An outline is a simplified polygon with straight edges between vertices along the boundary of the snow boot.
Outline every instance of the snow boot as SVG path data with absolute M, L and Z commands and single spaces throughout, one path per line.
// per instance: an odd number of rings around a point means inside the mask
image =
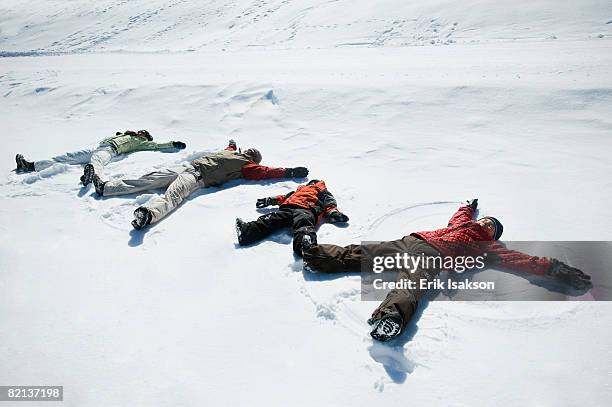
M 236 232 L 238 240 L 239 245 L 244 245 L 243 238 L 243 233 L 245 222 L 240 218 L 236 218 L 235 224 Z
M 17 168 L 16 168 L 18 172 L 30 172 L 35 171 L 34 164 L 33 162 L 30 162 L 26 160 L 22 154 L 17 154 L 15 158 L 17 166 Z
M 302 254 L 312 247 L 314 244 L 312 237 L 309 235 L 305 235 L 302 237 L 301 246 L 301 252 Z
M 373 325 L 373 327 L 370 334 L 373 339 L 384 342 L 388 341 L 396 337 L 400 334 L 401 330 L 401 320 L 399 319 L 399 315 L 387 314 L 380 319 L 376 321 L 372 320 L 373 319 L 368 320 L 368 324 Z
M 140 230 L 151 223 L 152 217 L 150 210 L 145 207 L 139 207 L 134 211 L 134 215 L 135 219 L 131 223 L 135 230 Z
M 102 181 L 98 175 L 94 173 L 93 178 L 93 182 L 95 189 L 96 193 L 100 196 L 103 196 L 104 188 L 106 182 Z
M 95 170 L 92 164 L 86 164 L 84 168 L 84 172 L 80 179 L 83 185 L 86 186 L 90 184 L 93 180 L 93 176 L 95 175 Z

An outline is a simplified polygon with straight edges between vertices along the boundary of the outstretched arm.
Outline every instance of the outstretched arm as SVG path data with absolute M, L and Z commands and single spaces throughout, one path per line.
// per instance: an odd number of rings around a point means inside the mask
M 171 141 L 164 143 L 158 143 L 151 141 L 145 141 L 140 145 L 139 150 L 146 151 L 164 150 L 169 149 L 183 149 L 187 146 L 185 143 L 178 141 Z
M 323 214 L 327 221 L 331 223 L 343 223 L 349 221 L 349 217 L 337 209 L 337 202 L 332 193 L 329 190 L 325 189 L 319 193 L 318 197 L 322 204 L 324 210 Z
M 264 208 L 268 206 L 275 205 L 279 205 L 283 204 L 286 199 L 294 193 L 294 191 L 292 191 L 285 195 L 280 195 L 272 197 L 262 198 L 258 199 L 256 203 L 256 207 L 259 208 Z
M 243 178 L 252 180 L 256 180 L 276 178 L 285 178 L 285 168 L 279 168 L 263 166 L 258 164 L 252 163 L 247 163 L 242 167 L 241 171 Z
M 325 216 L 329 215 L 332 211 L 337 210 L 337 202 L 332 194 L 329 190 L 325 189 L 318 193 L 318 198 L 321 202 Z
M 279 195 L 275 197 L 276 203 L 278 205 L 282 205 L 290 196 L 294 194 L 295 191 L 291 191 L 285 195 Z
M 543 257 L 533 256 L 513 250 L 508 249 L 502 245 L 496 242 L 487 242 L 486 247 L 485 245 L 487 256 L 487 263 L 509 269 L 514 271 L 530 273 L 531 274 L 542 275 L 546 274 L 551 268 L 551 263 L 550 259 Z
M 488 263 L 516 271 L 539 275 L 545 275 L 553 278 L 560 282 L 571 286 L 576 289 L 581 290 L 592 287 L 591 277 L 575 267 L 572 267 L 556 259 L 533 256 L 506 248 L 498 243 L 493 242 L 489 245 L 488 256 Z
M 470 206 L 463 206 L 458 209 L 448 222 L 449 227 L 458 225 L 459 224 L 467 222 L 472 220 L 474 215 L 475 210 Z

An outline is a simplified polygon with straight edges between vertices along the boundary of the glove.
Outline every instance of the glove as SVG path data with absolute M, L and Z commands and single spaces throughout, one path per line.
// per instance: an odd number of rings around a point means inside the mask
M 271 205 L 276 205 L 277 201 L 276 197 L 266 197 L 268 198 L 263 198 L 257 199 L 256 206 L 256 208 L 264 208 Z
M 285 178 L 303 178 L 307 176 L 309 172 L 307 168 L 303 167 L 296 167 L 294 168 L 286 168 L 285 173 Z
M 228 147 L 230 147 L 234 149 L 237 149 L 237 145 L 235 140 L 231 139 L 230 138 L 228 145 Z
M 560 282 L 569 285 L 577 290 L 581 290 L 592 287 L 591 277 L 578 269 L 570 266 L 556 259 L 551 259 L 551 268 L 546 274 L 553 277 Z
M 172 141 L 173 147 L 176 148 L 180 149 L 184 149 L 186 148 L 186 144 L 180 141 Z
M 332 211 L 328 213 L 327 218 L 330 223 L 342 223 L 347 222 L 349 221 L 349 217 L 343 213 L 337 210 L 332 210 Z
M 475 212 L 478 206 L 478 199 L 473 199 L 471 200 L 467 200 L 467 206 L 471 208 L 472 208 Z

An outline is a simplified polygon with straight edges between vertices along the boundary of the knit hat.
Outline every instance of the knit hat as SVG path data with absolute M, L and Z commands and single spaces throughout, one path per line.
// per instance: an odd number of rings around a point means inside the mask
M 256 149 L 252 148 L 250 148 L 245 151 L 244 151 L 243 155 L 247 156 L 248 158 L 257 164 L 259 164 L 262 160 L 262 156 L 260 152 Z
M 137 133 L 137 135 L 145 138 L 149 141 L 152 141 L 153 139 L 153 138 L 147 130 L 139 130 Z

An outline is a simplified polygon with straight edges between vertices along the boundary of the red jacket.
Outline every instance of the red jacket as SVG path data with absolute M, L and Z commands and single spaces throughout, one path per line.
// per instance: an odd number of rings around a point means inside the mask
M 296 190 L 291 192 L 286 195 L 280 195 L 276 196 L 276 202 L 280 207 L 285 206 L 297 207 L 307 209 L 313 209 L 319 218 L 319 219 L 333 210 L 336 209 L 337 205 L 336 201 L 332 194 L 327 189 L 324 181 L 318 181 L 299 186 Z
M 284 168 L 269 167 L 261 165 L 252 162 L 244 165 L 241 169 L 242 176 L 246 179 L 255 180 L 277 178 L 284 178 L 285 176 L 286 169 Z M 224 149 L 227 151 L 236 151 L 236 147 L 229 146 Z
M 474 211 L 470 206 L 463 206 L 452 217 L 449 222 L 448 227 L 432 231 L 426 231 L 414 233 L 412 235 L 425 241 L 436 248 L 443 256 L 478 255 L 487 252 L 487 263 L 500 266 L 512 270 L 541 275 L 547 272 L 551 266 L 550 259 L 529 255 L 508 249 L 491 238 L 484 227 L 473 220 Z

